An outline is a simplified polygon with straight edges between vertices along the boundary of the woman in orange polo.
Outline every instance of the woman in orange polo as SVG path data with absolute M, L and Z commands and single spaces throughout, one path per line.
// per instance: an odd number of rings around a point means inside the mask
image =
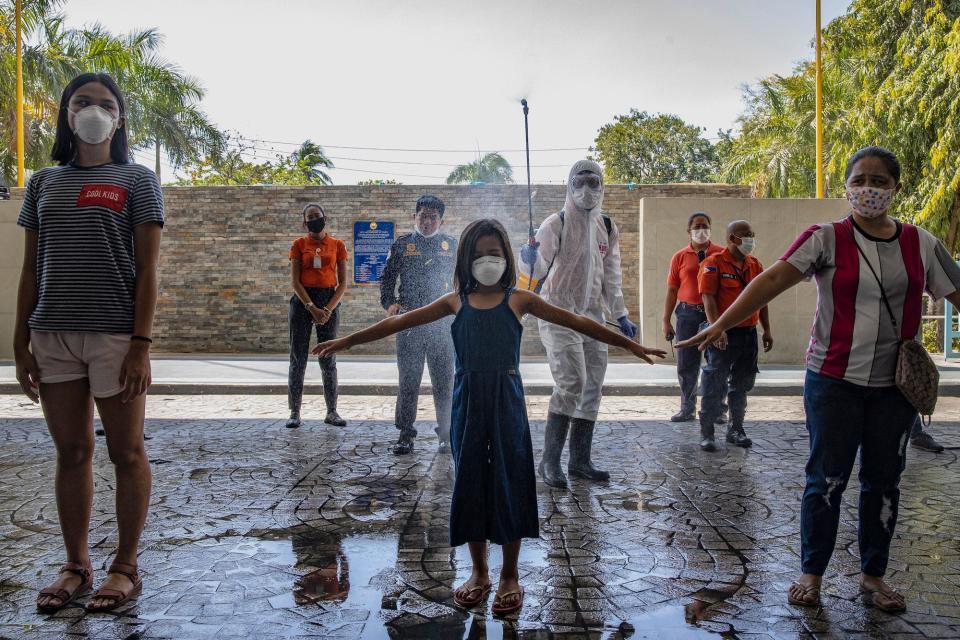
M 289 316 L 290 346 L 290 361 L 288 379 L 288 402 L 290 413 L 286 428 L 298 428 L 301 423 L 300 413 L 303 391 L 303 384 L 309 349 L 311 329 L 315 327 L 318 343 L 336 338 L 339 315 L 338 307 L 346 288 L 346 265 L 348 256 L 344 242 L 334 238 L 325 230 L 326 216 L 321 204 L 311 202 L 302 210 L 303 226 L 309 232 L 294 242 L 290 250 L 291 278 L 294 294 L 290 301 Z M 338 392 L 336 361 L 335 356 L 319 358 L 322 376 L 324 395 L 327 411 L 325 422 L 335 426 L 345 426 L 346 422 L 336 411 Z

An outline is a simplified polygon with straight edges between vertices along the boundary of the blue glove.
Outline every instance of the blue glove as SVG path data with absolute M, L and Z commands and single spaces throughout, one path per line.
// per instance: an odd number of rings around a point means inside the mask
M 536 263 L 540 242 L 535 242 L 532 244 L 528 243 L 524 243 L 521 247 L 520 251 L 521 255 L 521 259 L 524 264 L 531 265 Z
M 631 339 L 634 339 L 637 333 L 637 325 L 630 321 L 628 317 L 624 315 L 617 320 L 621 331 L 625 336 Z

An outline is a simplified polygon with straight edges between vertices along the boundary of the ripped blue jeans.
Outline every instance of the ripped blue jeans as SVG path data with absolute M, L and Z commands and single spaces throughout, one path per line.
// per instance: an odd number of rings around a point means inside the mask
M 917 412 L 895 387 L 868 387 L 821 375 L 807 370 L 804 391 L 804 403 L 810 443 L 810 454 L 806 467 L 806 484 L 801 507 L 801 548 L 803 573 L 823 575 L 835 548 L 842 498 L 860 449 L 860 488 L 858 538 L 862 573 L 872 576 L 883 576 L 887 567 L 890 546 L 897 520 L 900 478 L 906 463 L 906 445 Z

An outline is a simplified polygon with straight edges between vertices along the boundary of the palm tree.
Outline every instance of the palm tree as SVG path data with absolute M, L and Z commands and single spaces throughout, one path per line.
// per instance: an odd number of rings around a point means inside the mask
M 328 185 L 332 184 L 332 179 L 323 169 L 334 169 L 334 164 L 326 155 L 323 147 L 314 143 L 308 139 L 302 143 L 300 147 L 289 156 L 289 161 L 296 173 L 301 174 L 305 184 L 315 184 Z
M 447 184 L 459 184 L 480 182 L 491 184 L 505 184 L 512 183 L 512 168 L 507 160 L 496 152 L 487 154 L 471 163 L 457 166 L 449 175 L 446 180 Z
M 64 0 L 24 0 L 24 26 L 33 43 L 24 49 L 24 58 L 27 164 L 34 169 L 48 164 L 59 106 L 59 96 L 67 82 L 80 73 L 92 70 L 107 72 L 114 76 L 127 98 L 127 125 L 131 149 L 154 147 L 159 157 L 159 147 L 165 148 L 174 166 L 181 166 L 190 159 L 221 152 L 225 138 L 209 121 L 198 105 L 204 93 L 199 83 L 159 56 L 162 36 L 153 29 L 141 30 L 125 36 L 115 36 L 98 24 L 80 29 L 65 29 L 63 15 L 58 11 Z M 0 134 L 0 173 L 9 177 L 15 162 L 15 149 L 13 137 L 15 43 L 12 35 L 13 9 L 3 2 L 0 7 Z

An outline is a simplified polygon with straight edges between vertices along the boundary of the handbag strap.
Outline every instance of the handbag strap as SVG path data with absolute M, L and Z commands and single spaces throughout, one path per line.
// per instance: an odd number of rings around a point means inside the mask
M 882 300 L 887 310 L 894 329 L 901 341 L 903 339 L 900 334 L 899 327 L 883 286 L 882 282 L 875 269 L 856 239 L 855 233 L 851 227 L 847 227 L 851 236 L 852 241 L 873 275 L 880 289 Z

